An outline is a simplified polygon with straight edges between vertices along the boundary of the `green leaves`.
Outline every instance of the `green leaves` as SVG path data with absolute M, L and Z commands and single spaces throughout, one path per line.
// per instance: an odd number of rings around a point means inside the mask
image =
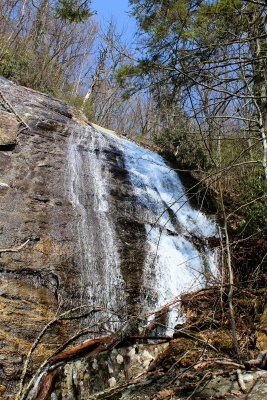
M 56 8 L 56 13 L 59 18 L 65 21 L 78 23 L 83 21 L 87 19 L 93 15 L 94 13 L 90 10 L 88 2 L 90 1 L 86 0 L 81 3 L 78 2 L 80 1 L 74 0 L 58 0 L 58 4 Z
M 27 82 L 26 76 L 28 75 L 28 71 L 30 65 L 34 59 L 34 54 L 29 51 L 21 51 L 15 50 L 8 48 L 3 54 L 0 63 L 0 74 L 9 79 L 13 80 L 22 84 L 26 84 Z M 3 45 L 5 44 L 0 43 L 0 50 Z
M 266 229 L 267 223 L 267 199 L 266 192 L 267 186 L 266 181 L 262 179 L 257 176 L 254 176 L 247 180 L 246 184 L 240 192 L 239 197 L 239 202 L 244 204 L 242 211 L 243 219 L 239 222 L 238 227 L 239 231 L 244 235 L 253 235 Z

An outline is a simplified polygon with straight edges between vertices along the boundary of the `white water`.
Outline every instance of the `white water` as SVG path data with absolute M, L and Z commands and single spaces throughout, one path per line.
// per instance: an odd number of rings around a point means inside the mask
M 77 214 L 78 252 L 77 259 L 82 271 L 80 278 L 81 282 L 82 304 L 88 300 L 89 304 L 100 306 L 107 309 L 111 309 L 118 304 L 124 307 L 124 285 L 120 271 L 120 262 L 115 242 L 115 236 L 111 218 L 109 213 L 108 194 L 108 177 L 109 173 L 101 159 L 101 155 L 102 147 L 106 144 L 106 140 L 100 132 L 95 132 L 92 136 L 92 130 L 82 128 L 80 134 L 71 137 L 69 148 L 69 173 L 71 181 L 70 190 L 70 195 L 72 202 Z
M 192 208 L 189 203 L 182 184 L 177 174 L 166 163 L 162 157 L 106 130 L 88 128 L 87 130 L 81 129 L 80 135 L 73 137 L 70 143 L 69 159 L 71 182 L 71 198 L 78 215 L 78 227 L 80 259 L 83 270 L 81 281 L 89 300 L 99 303 L 106 307 L 115 308 L 120 304 L 121 308 L 125 306 L 124 282 L 120 270 L 120 261 L 116 241 L 116 235 L 109 208 L 109 189 L 110 173 L 106 165 L 103 150 L 113 147 L 123 153 L 124 163 L 133 187 L 138 217 L 145 225 L 148 246 L 142 279 L 142 299 L 141 312 L 156 309 L 186 291 L 197 289 L 206 283 L 208 274 L 216 271 L 216 255 L 209 250 L 205 244 L 206 239 L 217 234 L 216 224 L 202 213 Z M 202 242 L 201 249 L 194 244 L 196 238 Z

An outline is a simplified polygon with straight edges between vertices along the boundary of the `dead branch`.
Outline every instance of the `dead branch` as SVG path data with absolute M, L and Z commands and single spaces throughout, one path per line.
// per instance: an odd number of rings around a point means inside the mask
M 53 371 L 48 373 L 41 378 L 39 386 L 40 386 L 41 390 L 40 389 L 35 400 L 46 400 L 50 399 L 51 391 L 52 393 L 53 386 L 55 379 L 59 372 L 59 369 L 57 369 Z
M 240 369 L 241 370 L 245 370 L 245 366 L 241 364 L 235 362 L 230 359 L 218 359 L 210 358 L 203 361 L 201 361 L 201 362 L 194 365 L 194 369 L 198 369 L 199 366 L 203 367 L 206 366 L 212 366 L 215 364 L 229 366 Z
M 15 247 L 0 249 L 0 253 L 7 252 L 17 252 L 21 250 L 23 248 L 29 243 L 30 239 L 27 240 L 27 241 L 20 245 L 16 247 Z
M 196 386 L 194 390 L 186 399 L 186 400 L 190 400 L 192 397 L 193 399 L 193 397 L 200 387 L 202 383 L 203 382 L 207 379 L 211 379 L 212 375 L 212 373 L 211 372 L 207 372 L 202 378 Z M 202 391 L 206 385 L 207 385 L 208 381 L 204 383 L 204 385 L 201 390 Z
M 237 367 L 241 369 L 245 369 L 245 366 L 241 364 L 236 363 L 232 361 L 225 361 L 215 360 L 214 363 L 222 365 Z
M 11 104 L 6 98 L 0 90 L 0 97 L 1 97 L 3 101 L 13 113 L 17 118 L 19 122 L 23 124 L 25 127 L 26 128 L 30 130 L 30 128 L 29 126 L 24 120 L 17 112 Z
M 267 357 L 267 350 L 263 350 L 265 351 L 262 351 L 258 354 L 257 359 L 253 359 L 246 362 L 245 361 L 245 365 L 246 369 L 257 368 L 259 368 L 266 369 L 267 365 L 266 359 Z
M 91 333 L 91 334 L 95 335 L 95 331 L 93 329 L 92 331 L 92 326 L 89 328 L 87 328 L 83 329 L 74 335 L 70 338 L 57 349 L 48 360 L 48 361 L 53 357 L 60 353 L 64 350 L 71 344 L 73 343 L 82 336 L 86 335 Z
M 124 384 L 116 386 L 117 387 L 110 388 L 98 393 L 89 396 L 88 399 L 93 400 L 109 398 L 119 393 L 123 390 L 126 389 L 134 388 L 138 386 L 146 386 L 150 384 L 153 380 L 158 379 L 165 375 L 161 372 L 154 373 L 156 372 L 151 372 L 153 373 L 147 373 L 146 375 L 146 379 L 143 379 L 143 374 L 136 378 Z
M 123 337 L 124 333 L 131 329 L 131 324 L 126 324 L 122 329 L 111 336 L 107 336 L 91 340 L 73 347 L 54 356 L 49 359 L 49 363 L 50 367 L 48 372 L 41 378 L 39 386 L 39 390 L 37 395 L 36 400 L 46 400 L 51 393 L 55 378 L 59 371 L 62 366 L 62 364 L 72 359 L 86 355 L 88 357 L 95 356 L 101 352 L 118 345 L 123 342 L 124 338 L 126 340 L 131 339 L 129 340 L 136 341 L 142 339 L 149 339 L 149 337 L 141 336 L 127 336 Z M 162 338 L 154 337 L 152 338 L 162 341 Z M 54 366 L 53 372 L 50 370 Z M 132 384 L 133 383 L 128 383 L 127 386 Z M 166 343 L 169 340 L 165 340 Z
M 46 324 L 32 345 L 27 355 L 23 368 L 20 380 L 19 391 L 16 397 L 16 400 L 25 400 L 30 390 L 33 385 L 36 378 L 47 365 L 49 365 L 50 358 L 45 360 L 38 369 L 32 378 L 29 382 L 25 388 L 24 385 L 29 363 L 32 355 L 34 351 L 49 328 L 58 322 L 62 320 L 67 319 L 70 314 L 88 307 L 88 305 L 83 305 L 71 309 L 66 311 L 59 315 L 56 313 L 55 317 Z M 95 308 L 90 311 L 92 312 L 96 312 L 96 310 L 103 311 L 103 308 Z M 54 355 L 58 354 L 56 351 Z
M 133 326 L 136 322 L 136 319 L 132 319 L 126 323 L 116 332 L 110 336 L 94 339 L 84 343 L 76 346 L 71 349 L 62 352 L 50 358 L 49 362 L 46 362 L 51 366 L 59 362 L 67 361 L 71 359 L 85 354 L 90 357 L 95 356 L 100 353 L 114 347 L 120 343 L 131 331 Z M 57 367 L 53 372 L 53 376 L 49 373 L 44 375 L 41 380 L 39 386 L 39 390 L 37 395 L 36 400 L 45 400 L 48 398 L 44 396 L 46 396 L 51 392 L 54 380 L 54 375 L 58 369 Z
M 247 393 L 247 388 L 244 382 L 242 373 L 240 369 L 237 369 L 236 374 L 237 372 L 237 377 L 238 383 L 243 393 Z
M 181 334 L 181 337 L 187 337 L 196 341 L 208 347 L 212 350 L 218 353 L 218 349 L 216 348 L 212 345 L 205 341 L 206 340 L 201 339 L 193 334 L 191 334 L 187 332 L 182 329 L 179 330 L 175 330 L 176 336 L 178 332 L 179 333 Z
M 44 361 L 32 378 L 28 384 L 24 387 L 24 383 L 30 359 L 33 352 L 47 330 L 49 328 L 58 321 L 70 319 L 72 313 L 78 310 L 80 311 L 87 306 L 81 306 L 67 311 L 60 315 L 56 315 L 54 319 L 45 326 L 34 343 L 27 356 L 20 383 L 20 391 L 16 398 L 18 400 L 25 400 L 37 377 L 42 373 L 45 373 L 40 380 L 36 400 L 46 400 L 52 389 L 56 375 L 60 370 L 64 364 L 79 357 L 94 357 L 100 353 L 112 348 L 125 345 L 128 343 L 134 343 L 140 340 L 150 340 L 164 342 L 176 341 L 169 337 L 156 337 L 152 335 L 131 335 L 133 327 L 138 324 L 140 319 L 136 318 L 132 318 L 124 324 L 115 332 L 108 336 L 104 336 L 88 340 L 80 344 L 75 345 L 71 348 L 67 347 L 80 335 L 76 335 L 54 352 L 54 354 Z M 213 359 L 204 361 L 208 366 L 216 364 L 227 365 L 241 370 L 246 368 L 242 365 L 236 363 L 229 359 Z M 216 352 L 218 351 L 215 347 L 187 331 L 181 329 L 177 331 L 182 335 L 194 340 Z M 176 297 L 172 302 L 149 314 L 157 316 L 162 313 L 168 312 L 169 306 L 181 301 Z M 206 295 L 209 291 L 203 290 L 198 292 L 198 295 Z M 93 309 L 89 312 L 95 312 L 97 309 Z M 214 288 L 210 288 L 211 292 L 214 292 Z M 88 316 L 88 312 L 81 315 Z M 99 311 L 104 310 L 99 308 Z M 131 385 L 128 382 L 127 386 Z M 143 319 L 148 317 L 146 315 Z
M 24 391 L 24 383 L 28 368 L 29 363 L 33 352 L 46 332 L 58 319 L 56 316 L 55 318 L 47 323 L 42 330 L 34 342 L 29 351 L 25 360 L 20 380 L 19 391 L 16 397 L 16 400 L 24 400 L 26 395 L 28 394 L 29 389 L 30 389 L 33 382 L 33 380 L 31 380 L 27 386 Z M 42 366 L 43 366 L 47 363 L 43 363 Z
M 70 314 L 76 311 L 80 311 L 89 306 L 79 306 L 56 316 L 46 324 L 32 345 L 27 355 L 20 380 L 19 392 L 16 397 L 16 400 L 25 400 L 25 399 L 39 374 L 45 370 L 49 371 L 58 369 L 57 364 L 63 365 L 61 364 L 73 359 L 86 355 L 89 356 L 94 356 L 107 349 L 122 345 L 124 340 L 134 342 L 138 340 L 151 340 L 160 341 L 165 343 L 172 340 L 172 338 L 166 337 L 159 337 L 142 335 L 136 336 L 131 336 L 130 334 L 133 326 L 138 322 L 138 318 L 131 319 L 116 332 L 109 336 L 105 336 L 91 340 L 90 340 L 66 350 L 65 349 L 78 335 L 73 336 L 67 343 L 60 348 L 50 357 L 43 362 L 27 385 L 25 387 L 24 385 L 28 367 L 32 354 L 49 328 L 61 320 L 66 320 L 87 317 L 91 312 L 108 311 L 101 308 L 95 308 L 82 315 L 72 317 Z M 50 381 L 50 377 L 42 379 L 43 385 L 47 386 Z M 5 249 L 6 250 L 16 251 L 23 247 L 19 245 L 19 248 Z M 44 390 L 41 386 L 38 393 Z M 51 379 L 51 384 L 54 382 Z M 22 245 L 25 246 L 27 242 Z M 49 373 L 48 371 L 45 376 Z
M 181 302 L 180 296 L 177 296 L 170 302 L 166 304 L 160 308 L 148 314 L 143 317 L 144 319 L 149 317 L 153 315 L 158 316 L 168 312 L 171 306 L 176 304 L 180 302 Z
M 79 357 L 85 354 L 89 354 L 94 350 L 95 350 L 102 344 L 106 342 L 111 337 L 107 336 L 104 336 L 99 338 L 87 341 L 81 344 L 77 345 L 58 354 L 53 357 L 51 357 L 49 361 L 50 365 L 53 364 L 63 361 L 67 361 L 74 358 Z

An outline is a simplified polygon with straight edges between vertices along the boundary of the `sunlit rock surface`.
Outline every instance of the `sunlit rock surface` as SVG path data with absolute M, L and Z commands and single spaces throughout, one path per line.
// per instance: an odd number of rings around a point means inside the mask
M 2 109 L 0 116 L 0 146 L 10 146 L 15 145 L 17 140 L 18 126 L 18 122 L 16 117 L 13 113 L 6 112 Z
M 184 291 L 195 289 L 206 282 L 211 274 L 216 272 L 216 256 L 207 246 L 208 239 L 216 234 L 215 223 L 190 206 L 179 177 L 160 156 L 110 132 L 87 124 L 84 117 L 66 106 L 63 102 L 0 79 L 0 91 L 16 112 L 16 117 L 5 100 L 1 101 L 0 116 L 1 125 L 0 130 L 0 216 L 0 300 L 2 312 L 0 316 L 1 349 L 0 390 L 4 399 L 13 398 L 17 389 L 23 363 L 31 346 L 45 325 L 59 312 L 84 304 L 99 306 L 108 311 L 107 327 L 112 328 L 130 315 L 145 315 L 150 310 L 158 308 Z M 65 326 L 49 331 L 35 351 L 30 366 L 33 370 L 73 333 L 67 322 Z M 172 326 L 178 313 L 175 309 L 172 316 L 166 323 Z M 21 120 L 30 125 L 30 130 L 26 129 Z M 97 323 L 97 315 L 92 321 Z

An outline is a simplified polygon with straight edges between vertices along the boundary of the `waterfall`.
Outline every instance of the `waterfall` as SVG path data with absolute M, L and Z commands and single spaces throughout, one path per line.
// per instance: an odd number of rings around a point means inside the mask
M 126 164 L 139 202 L 140 212 L 144 217 L 149 247 L 145 267 L 145 282 L 146 290 L 151 287 L 157 297 L 157 306 L 160 306 L 182 292 L 198 288 L 206 281 L 202 273 L 206 270 L 215 272 L 215 257 L 205 244 L 207 238 L 216 235 L 216 225 L 202 213 L 192 208 L 185 193 L 183 186 L 176 172 L 169 167 L 161 156 L 150 151 L 141 148 L 130 142 L 123 142 Z M 194 245 L 194 238 L 203 243 L 202 252 Z
M 78 259 L 82 269 L 81 284 L 83 298 L 108 308 L 119 310 L 128 309 L 128 313 L 146 313 L 150 310 L 158 308 L 183 292 L 197 289 L 206 284 L 208 274 L 216 273 L 216 254 L 209 249 L 207 243 L 208 238 L 217 235 L 216 223 L 191 206 L 182 184 L 177 174 L 162 157 L 127 140 L 119 137 L 112 132 L 96 126 L 82 129 L 71 137 L 69 148 L 69 174 L 71 182 L 70 197 L 77 214 Z
M 81 128 L 79 132 L 71 136 L 69 146 L 69 175 L 71 180 L 70 189 L 70 196 L 77 215 L 77 258 L 81 271 L 80 281 L 81 303 L 88 303 L 102 307 L 107 309 L 112 308 L 118 303 L 123 308 L 124 300 L 124 285 L 120 270 L 120 262 L 115 241 L 115 235 L 111 218 L 109 211 L 108 192 L 108 187 L 109 171 L 105 168 L 105 164 L 103 156 L 103 150 L 104 146 L 107 141 L 103 135 L 99 132 Z

